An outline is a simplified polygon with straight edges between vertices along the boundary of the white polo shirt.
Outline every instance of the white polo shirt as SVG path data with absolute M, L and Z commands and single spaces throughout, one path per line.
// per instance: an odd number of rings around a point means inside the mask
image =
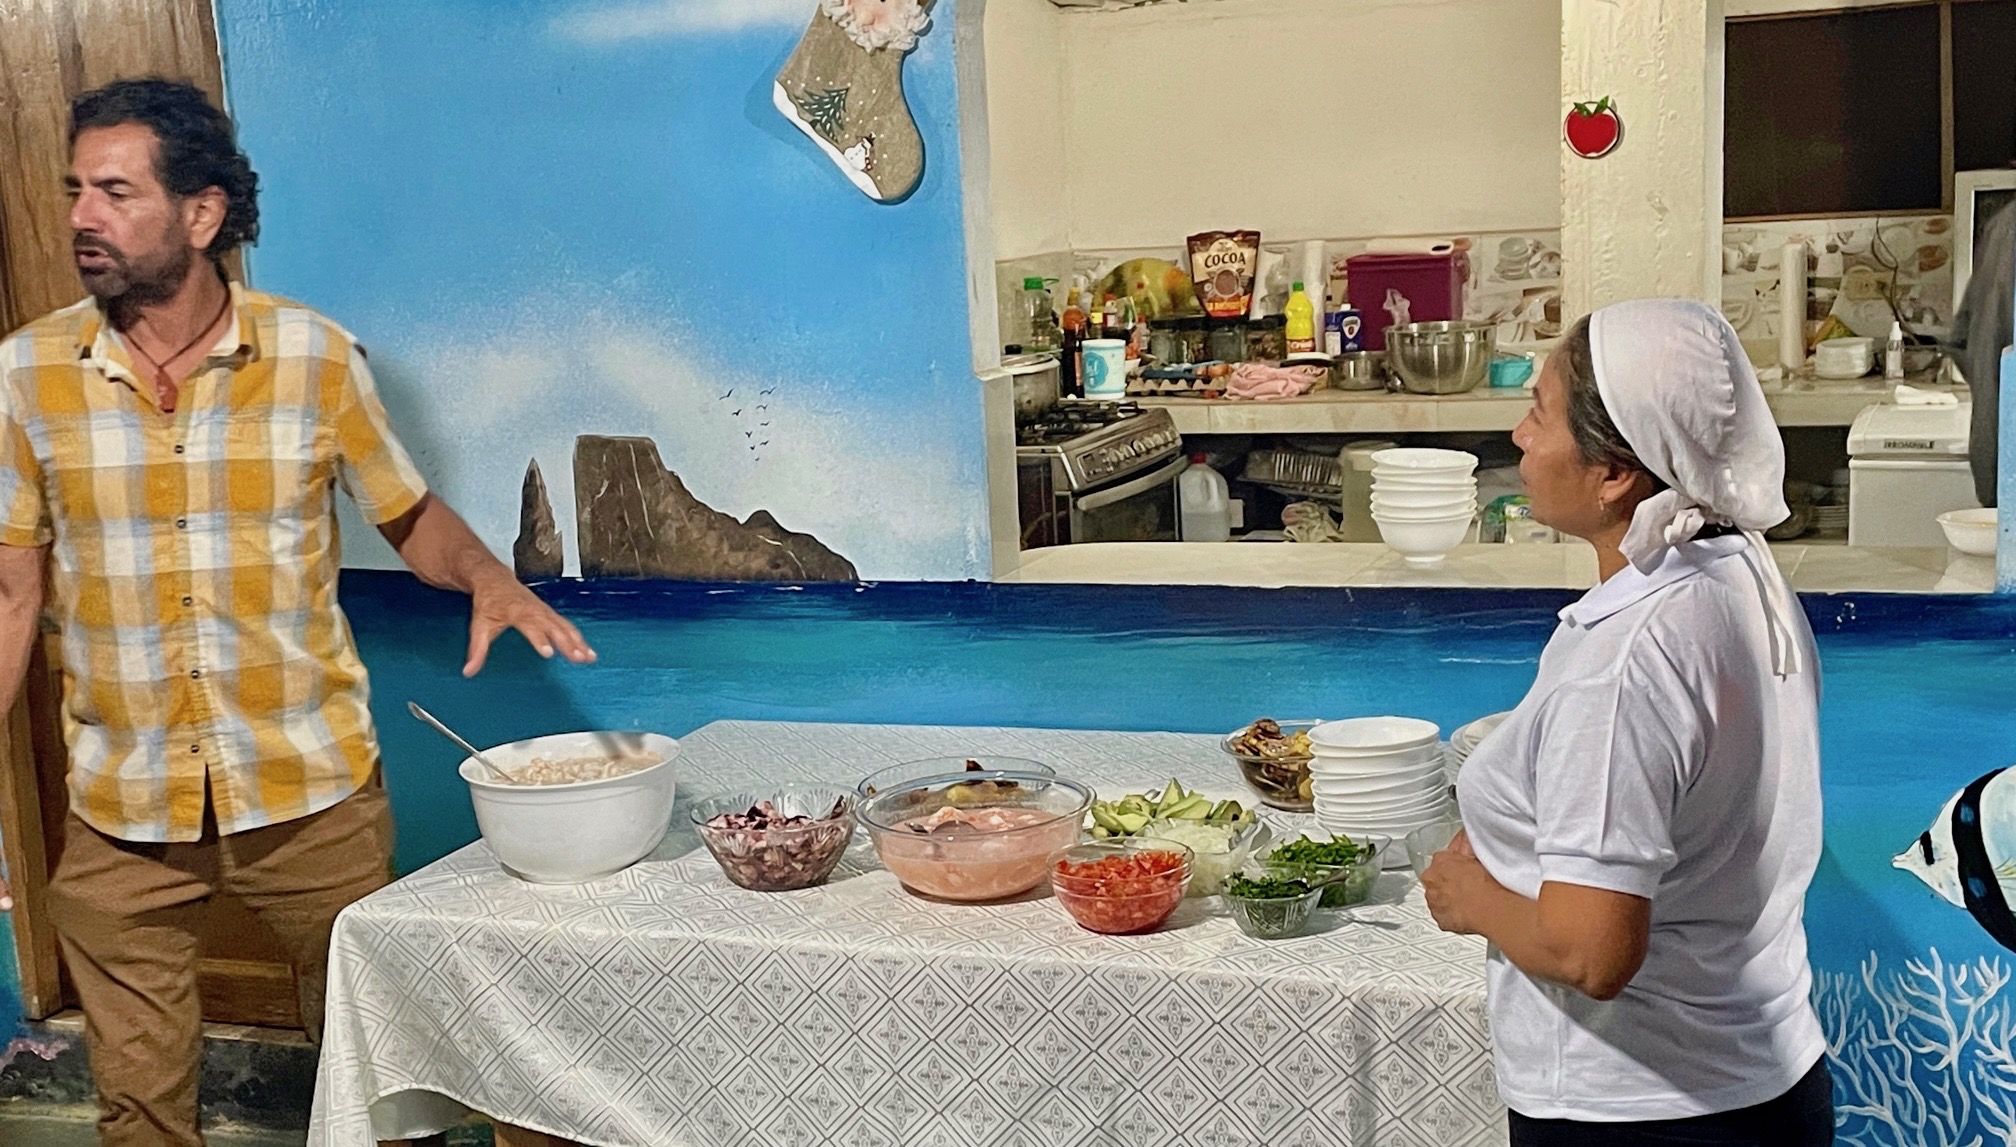
M 1533 899 L 1547 881 L 1606 889 L 1651 899 L 1651 934 L 1646 961 L 1619 998 L 1605 1003 L 1524 974 L 1492 946 L 1487 959 L 1491 1027 L 1500 1093 L 1510 1108 L 1530 1117 L 1603 1122 L 1669 1119 L 1734 1110 L 1770 1100 L 1790 1090 L 1824 1053 L 1825 1040 L 1812 1006 L 1802 905 L 1822 847 L 1817 716 L 1820 687 L 1811 632 L 1802 615 L 1795 622 L 1808 669 L 1783 680 L 1772 674 L 1766 617 L 1742 536 L 1727 536 L 1677 545 L 1649 575 L 1628 567 L 1564 610 L 1527 697 L 1467 758 L 1458 786 L 1465 829 L 1481 863 L 1504 886 Z

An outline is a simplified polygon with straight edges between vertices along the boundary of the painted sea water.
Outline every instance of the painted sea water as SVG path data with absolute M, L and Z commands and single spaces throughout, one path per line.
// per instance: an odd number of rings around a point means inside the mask
M 410 697 L 482 744 L 581 728 L 646 729 L 680 735 L 716 719 L 995 725 L 1222 733 L 1258 716 L 1323 718 L 1396 712 L 1434 720 L 1446 730 L 1519 701 L 1567 594 L 1553 592 L 1072 587 L 918 584 L 786 588 L 645 583 L 553 583 L 540 591 L 583 626 L 601 661 L 588 669 L 543 663 L 512 638 L 477 680 L 461 679 L 466 605 L 396 574 L 346 571 L 342 594 L 369 668 L 399 826 L 399 865 L 409 870 L 476 838 L 473 815 L 454 769 L 459 753 L 403 714 Z M 1968 914 L 1892 864 L 1968 781 L 2016 760 L 2016 600 L 1843 594 L 1804 599 L 1822 649 L 1826 854 L 1806 907 L 1819 1002 L 1833 1047 L 1844 1142 L 1940 1147 L 2016 1141 L 2016 962 Z M 1226 791 L 1241 791 L 1228 765 Z

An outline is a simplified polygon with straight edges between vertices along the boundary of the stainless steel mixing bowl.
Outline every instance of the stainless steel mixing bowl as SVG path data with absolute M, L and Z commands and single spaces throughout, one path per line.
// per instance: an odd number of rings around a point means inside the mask
M 1455 321 L 1421 322 L 1385 329 L 1388 359 L 1404 390 L 1419 394 L 1436 395 L 1463 394 L 1485 382 L 1495 350 L 1496 329 L 1494 324 Z

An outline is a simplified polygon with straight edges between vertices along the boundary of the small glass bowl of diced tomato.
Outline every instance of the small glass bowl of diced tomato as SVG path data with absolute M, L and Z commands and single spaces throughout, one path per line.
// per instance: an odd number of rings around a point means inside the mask
M 1184 899 L 1191 874 L 1192 851 L 1186 846 L 1168 841 L 1123 839 L 1084 842 L 1053 855 L 1049 872 L 1055 897 L 1079 924 L 1086 929 L 1105 934 L 1127 934 L 1149 931 L 1164 923 Z

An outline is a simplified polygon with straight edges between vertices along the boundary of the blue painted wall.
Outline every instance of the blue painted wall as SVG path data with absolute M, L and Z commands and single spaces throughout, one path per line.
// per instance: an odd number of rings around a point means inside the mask
M 263 238 L 249 260 L 254 285 L 308 302 L 347 326 L 368 346 L 395 422 L 429 479 L 495 547 L 506 550 L 517 529 L 520 479 L 535 456 L 551 489 L 573 562 L 571 451 L 577 433 L 648 434 L 697 497 L 740 518 L 759 508 L 841 552 L 868 578 L 957 579 L 985 575 L 985 501 L 978 384 L 971 371 L 953 48 L 954 0 L 937 4 L 933 28 L 904 63 L 905 88 L 928 155 L 922 185 L 900 205 L 876 204 L 860 193 L 770 105 L 771 84 L 809 22 L 814 0 L 680 0 L 562 4 L 521 0 L 217 0 L 226 87 L 244 146 L 262 177 Z M 390 552 L 368 531 L 350 530 L 351 564 L 390 564 Z
M 514 646 L 477 682 L 459 678 L 461 602 L 393 574 L 346 574 L 345 600 L 369 665 L 406 866 L 422 863 L 476 835 L 465 792 L 453 769 L 460 755 L 401 711 L 415 697 L 483 743 L 573 728 L 645 728 L 679 735 L 717 718 L 1226 731 L 1254 718 L 1407 713 L 1433 719 L 1447 729 L 1518 702 L 1567 594 L 1544 592 L 1296 591 L 1008 586 L 752 587 L 561 585 L 546 590 L 600 648 L 602 663 L 580 670 L 541 662 Z M 1967 913 L 1891 862 L 1937 819 L 1946 800 L 1977 776 L 2010 763 L 2016 740 L 2016 598 L 1807 597 L 1826 675 L 1822 722 L 1826 852 L 1806 905 L 1821 1015 L 1835 1049 L 1845 1143 L 1916 1145 L 2008 1142 L 2016 1122 L 2002 1090 L 2016 1042 L 2016 955 L 2001 949 Z M 1229 762 L 1223 781 L 1228 796 L 1241 789 Z

